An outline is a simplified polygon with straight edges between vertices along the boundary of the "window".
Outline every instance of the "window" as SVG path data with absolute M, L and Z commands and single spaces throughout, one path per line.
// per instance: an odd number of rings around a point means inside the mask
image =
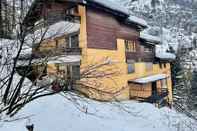
M 136 41 L 126 40 L 125 41 L 125 46 L 126 52 L 136 52 Z
M 67 36 L 65 41 L 68 48 L 78 48 L 79 46 L 79 41 L 78 34 L 74 34 L 74 35 Z
M 146 64 L 146 71 L 150 71 L 153 70 L 153 63 L 149 62 L 147 63 Z
M 128 74 L 134 73 L 135 71 L 135 67 L 134 60 L 133 62 L 129 62 L 127 65 L 128 69 Z
M 76 48 L 79 47 L 79 42 L 78 41 L 79 37 L 78 39 L 78 34 L 74 34 L 76 35 L 71 36 L 71 41 L 70 39 L 71 45 L 72 48 Z

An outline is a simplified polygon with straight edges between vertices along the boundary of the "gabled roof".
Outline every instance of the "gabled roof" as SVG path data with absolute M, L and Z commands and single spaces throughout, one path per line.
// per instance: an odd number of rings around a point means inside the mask
M 134 24 L 138 25 L 141 28 L 146 28 L 148 25 L 145 20 L 142 19 L 135 16 L 130 16 L 129 10 L 122 6 L 110 0 L 53 0 L 59 2 L 64 2 L 66 1 L 81 4 L 85 4 L 83 5 L 90 6 L 99 7 L 100 9 L 104 9 L 104 10 L 109 12 L 107 13 L 113 13 L 111 14 L 116 15 L 120 17 L 125 20 L 125 23 Z M 39 11 L 42 7 L 44 5 L 40 4 L 46 1 L 44 0 L 35 0 L 32 5 L 29 12 L 28 11 L 27 17 L 30 16 L 34 13 L 31 12 L 34 12 Z M 25 19 L 28 20 L 27 18 Z M 28 22 L 27 23 L 28 25 Z

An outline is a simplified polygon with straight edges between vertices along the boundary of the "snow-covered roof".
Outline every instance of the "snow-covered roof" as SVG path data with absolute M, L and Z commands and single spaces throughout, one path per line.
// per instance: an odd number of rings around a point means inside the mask
M 156 81 L 160 80 L 165 79 L 168 77 L 166 74 L 156 74 L 158 75 L 153 75 L 141 78 L 140 78 L 133 80 L 128 81 L 131 82 L 140 84 L 144 84 Z
M 48 39 L 51 39 L 62 36 L 63 35 L 70 34 L 76 32 L 78 32 L 80 29 L 80 24 L 76 23 L 69 22 L 65 21 L 62 21 L 58 22 L 48 27 L 39 29 L 40 30 L 36 30 L 33 34 L 29 34 L 26 38 L 26 43 L 31 44 L 36 44 L 40 42 L 42 38 L 42 40 Z
M 119 4 L 116 3 L 116 2 L 109 0 L 86 0 L 88 3 L 88 1 L 93 2 L 105 7 L 118 12 L 122 13 L 126 15 L 129 15 L 129 10 L 128 9 L 124 7 Z
M 131 22 L 138 24 L 145 27 L 148 27 L 148 23 L 143 19 L 135 16 L 131 16 L 131 14 L 128 18 L 128 21 Z
M 167 60 L 175 60 L 176 58 L 176 56 L 174 54 L 166 52 L 162 52 L 164 53 L 156 53 L 156 57 L 160 59 Z
M 168 52 L 167 53 L 167 49 L 161 45 L 162 46 L 158 45 L 156 47 L 156 57 L 163 60 L 175 60 L 176 59 L 176 55 L 172 53 Z
M 157 43 L 161 43 L 161 41 L 160 37 L 155 37 L 157 36 L 150 35 L 146 33 L 141 32 L 140 34 L 140 38 L 146 40 L 147 41 L 155 44 L 155 43 L 159 44 Z
M 135 16 L 130 15 L 129 10 L 125 7 L 124 7 L 116 2 L 111 0 L 86 0 L 88 3 L 88 1 L 93 2 L 102 6 L 104 6 L 104 7 L 112 10 L 118 12 L 125 14 L 127 17 L 128 15 L 127 21 L 130 22 L 138 24 L 142 26 L 146 27 L 148 26 L 147 22 L 143 19 Z

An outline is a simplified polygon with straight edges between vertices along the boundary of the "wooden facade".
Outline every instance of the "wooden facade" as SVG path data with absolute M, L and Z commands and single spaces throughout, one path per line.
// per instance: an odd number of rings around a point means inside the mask
M 130 40 L 134 40 L 138 41 L 139 35 L 139 31 L 136 30 L 138 29 L 132 28 L 130 27 L 125 25 L 116 19 L 116 17 L 111 14 L 105 12 L 101 10 L 89 8 L 87 8 L 87 30 L 88 48 L 104 49 L 111 50 L 116 50 L 117 48 L 117 44 L 116 42 L 117 38 L 127 39 Z

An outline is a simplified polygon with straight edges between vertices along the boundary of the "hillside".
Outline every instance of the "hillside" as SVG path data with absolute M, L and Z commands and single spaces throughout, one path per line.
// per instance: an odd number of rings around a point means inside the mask
M 26 116 L 30 116 L 31 118 L 22 120 L 11 122 L 0 123 L 1 127 L 0 128 L 1 131 L 26 131 L 25 126 L 29 123 L 33 123 L 35 127 L 35 131 L 66 131 L 64 130 L 73 131 L 130 131 L 128 130 L 140 131 L 196 131 L 197 127 L 196 123 L 194 123 L 188 118 L 183 115 L 178 113 L 173 110 L 166 108 L 159 109 L 150 104 L 146 103 L 139 103 L 134 101 L 130 101 L 119 103 L 114 102 L 112 103 L 104 103 L 91 100 L 79 97 L 74 94 L 64 94 L 60 95 L 56 95 L 42 98 L 35 101 L 29 104 L 23 109 L 19 113 L 15 118 L 18 118 Z

